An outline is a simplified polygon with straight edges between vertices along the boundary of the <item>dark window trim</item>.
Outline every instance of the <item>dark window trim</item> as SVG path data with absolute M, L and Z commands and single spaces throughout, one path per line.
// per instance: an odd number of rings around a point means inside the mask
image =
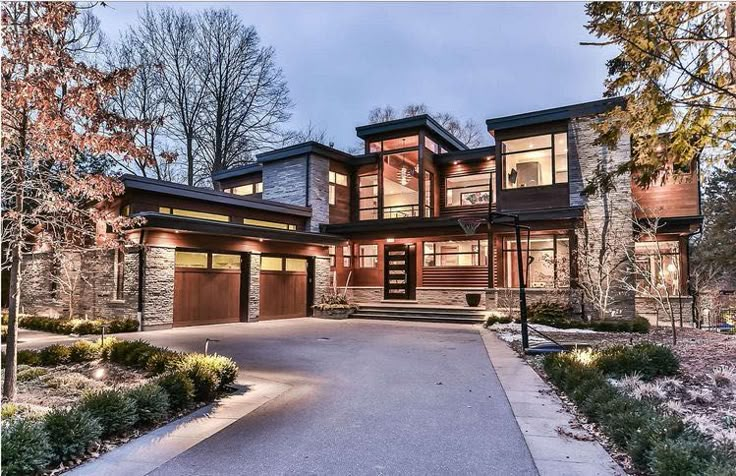
M 482 243 L 486 240 L 478 239 L 459 239 L 455 240 L 433 241 L 422 241 L 422 251 L 423 255 L 422 264 L 423 268 L 484 268 L 488 266 L 488 263 L 483 264 L 483 258 L 482 251 L 483 247 Z M 435 257 L 435 263 L 437 262 L 436 257 L 439 256 L 459 256 L 462 255 L 472 255 L 477 256 L 478 265 L 463 265 L 441 266 L 436 264 L 434 265 L 427 265 L 424 259 L 428 256 Z M 435 244 L 448 243 L 453 241 L 460 242 L 475 242 L 478 247 L 477 252 L 436 252 L 435 246 L 432 247 L 432 253 L 426 253 L 424 246 L 427 244 Z M 490 256 L 486 256 L 486 260 L 490 260 Z
M 511 136 L 505 137 L 499 141 L 498 151 L 500 158 L 500 162 L 502 172 L 501 179 L 501 190 L 505 191 L 527 189 L 535 189 L 552 186 L 569 184 L 570 156 L 569 131 L 566 129 L 557 131 L 552 128 L 552 132 L 542 132 L 517 136 Z M 505 164 L 507 156 L 520 154 L 530 152 L 545 151 L 550 149 L 551 155 L 551 173 L 552 183 L 548 184 L 523 187 L 507 188 L 506 183 L 506 168 Z M 551 147 L 539 148 L 507 153 L 503 153 L 503 143 L 508 141 L 535 137 L 549 135 L 551 140 Z M 556 178 L 555 142 L 554 135 L 566 133 L 567 150 L 566 157 L 568 177 L 567 181 L 558 183 Z
M 550 235 L 543 234 L 541 235 L 532 235 L 531 238 L 535 238 L 552 239 L 553 243 L 551 248 L 536 249 L 531 251 L 553 251 L 553 275 L 554 287 L 544 289 L 567 289 L 571 288 L 572 276 L 572 260 L 569 255 L 572 253 L 571 246 L 572 241 L 569 235 L 554 234 Z M 570 281 L 566 286 L 558 287 L 559 275 L 557 258 L 558 254 L 558 240 L 568 240 L 568 274 Z M 507 236 L 501 236 L 501 263 L 502 269 L 506 270 L 506 253 L 512 253 L 517 250 L 514 248 L 506 248 L 507 241 L 515 244 L 514 238 Z M 504 272 L 504 284 L 506 288 L 510 287 L 509 278 Z M 528 263 L 525 269 L 525 274 L 526 286 L 528 286 L 529 272 L 528 274 Z M 527 243 L 526 239 L 522 238 L 522 251 Z M 528 256 L 529 250 L 526 250 Z
M 367 220 L 361 220 L 360 216 L 360 212 L 363 211 L 376 210 L 376 217 L 371 220 L 379 219 L 379 212 L 380 208 L 379 199 L 380 192 L 379 187 L 380 180 L 379 179 L 379 175 L 376 171 L 376 173 L 359 174 L 358 179 L 358 221 L 369 221 Z M 374 175 L 376 178 L 376 185 L 360 185 L 362 177 L 369 177 Z M 376 195 L 363 197 L 360 194 L 360 190 L 364 188 L 373 188 L 376 187 Z M 374 198 L 376 201 L 376 207 L 372 207 L 364 208 L 361 207 L 361 200 L 369 200 Z
M 447 202 L 447 194 L 448 190 L 461 190 L 464 188 L 472 188 L 479 187 L 482 185 L 477 185 L 458 187 L 448 187 L 447 180 L 460 177 L 465 177 L 477 175 L 489 174 L 488 191 L 490 198 L 490 203 L 491 205 L 495 204 L 493 197 L 493 186 L 492 184 L 495 178 L 496 170 L 495 169 L 487 171 L 481 172 L 446 175 L 444 178 L 445 182 L 443 204 L 445 209 L 465 209 L 473 207 L 487 207 L 488 203 L 482 203 L 475 205 L 449 205 Z
M 356 256 L 358 265 L 357 268 L 362 269 L 376 269 L 378 266 L 379 244 L 358 244 L 358 253 Z M 362 266 L 362 258 L 375 258 L 375 265 L 370 267 Z M 362 247 L 373 246 L 375 247 L 375 254 L 362 254 Z

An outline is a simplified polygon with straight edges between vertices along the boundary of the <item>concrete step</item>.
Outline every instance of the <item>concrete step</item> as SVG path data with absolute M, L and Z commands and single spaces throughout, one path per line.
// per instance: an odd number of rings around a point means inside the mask
M 381 319 L 443 321 L 462 322 L 482 322 L 485 317 L 485 311 L 481 309 L 465 308 L 461 307 L 451 308 L 449 307 L 441 308 L 418 306 L 414 305 L 406 306 L 368 305 L 362 305 L 359 310 L 351 316 L 355 318 Z
M 438 314 L 434 315 L 421 314 L 423 315 L 413 314 L 374 313 L 362 312 L 357 312 L 351 315 L 351 318 L 366 319 L 400 320 L 432 321 L 435 322 L 455 322 L 478 323 L 483 321 L 483 318 L 479 316 L 447 315 Z

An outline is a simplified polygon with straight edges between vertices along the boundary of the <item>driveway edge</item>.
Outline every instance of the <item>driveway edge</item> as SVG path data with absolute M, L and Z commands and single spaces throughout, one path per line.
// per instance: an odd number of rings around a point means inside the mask
M 192 413 L 127 443 L 91 461 L 71 470 L 68 474 L 79 476 L 85 475 L 94 476 L 129 476 L 146 475 L 160 466 L 222 430 L 286 392 L 292 386 L 285 384 L 252 377 L 247 377 L 237 380 L 238 392 L 219 401 L 201 408 Z
M 530 366 L 492 332 L 481 328 L 480 333 L 489 357 L 510 404 L 516 420 L 521 430 L 540 476 L 564 475 L 568 476 L 577 475 L 622 475 L 626 474 L 601 445 L 586 431 L 581 428 L 574 428 L 572 424 L 575 420 L 552 390 Z

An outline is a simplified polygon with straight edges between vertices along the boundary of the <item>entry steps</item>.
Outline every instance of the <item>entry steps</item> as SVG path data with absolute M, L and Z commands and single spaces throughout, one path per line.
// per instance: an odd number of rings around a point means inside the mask
M 359 309 L 350 318 L 371 319 L 402 320 L 409 320 L 443 322 L 457 322 L 476 323 L 483 322 L 488 312 L 481 308 L 474 308 L 459 306 L 432 306 L 412 304 L 359 304 Z

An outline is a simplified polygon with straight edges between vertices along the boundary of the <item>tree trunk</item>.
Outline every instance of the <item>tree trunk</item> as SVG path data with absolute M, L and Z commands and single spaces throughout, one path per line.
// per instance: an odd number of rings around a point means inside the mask
M 187 160 L 187 164 L 188 170 L 187 175 L 188 185 L 193 186 L 193 164 L 194 160 L 193 153 L 193 139 L 191 135 L 188 135 L 186 139 Z
M 8 325 L 8 331 L 6 339 L 6 360 L 4 372 L 4 382 L 2 392 L 3 400 L 10 401 L 14 401 L 16 397 L 17 359 L 18 325 L 18 319 L 20 306 L 21 264 L 20 245 L 15 245 L 13 249 L 10 276 L 9 308 Z

